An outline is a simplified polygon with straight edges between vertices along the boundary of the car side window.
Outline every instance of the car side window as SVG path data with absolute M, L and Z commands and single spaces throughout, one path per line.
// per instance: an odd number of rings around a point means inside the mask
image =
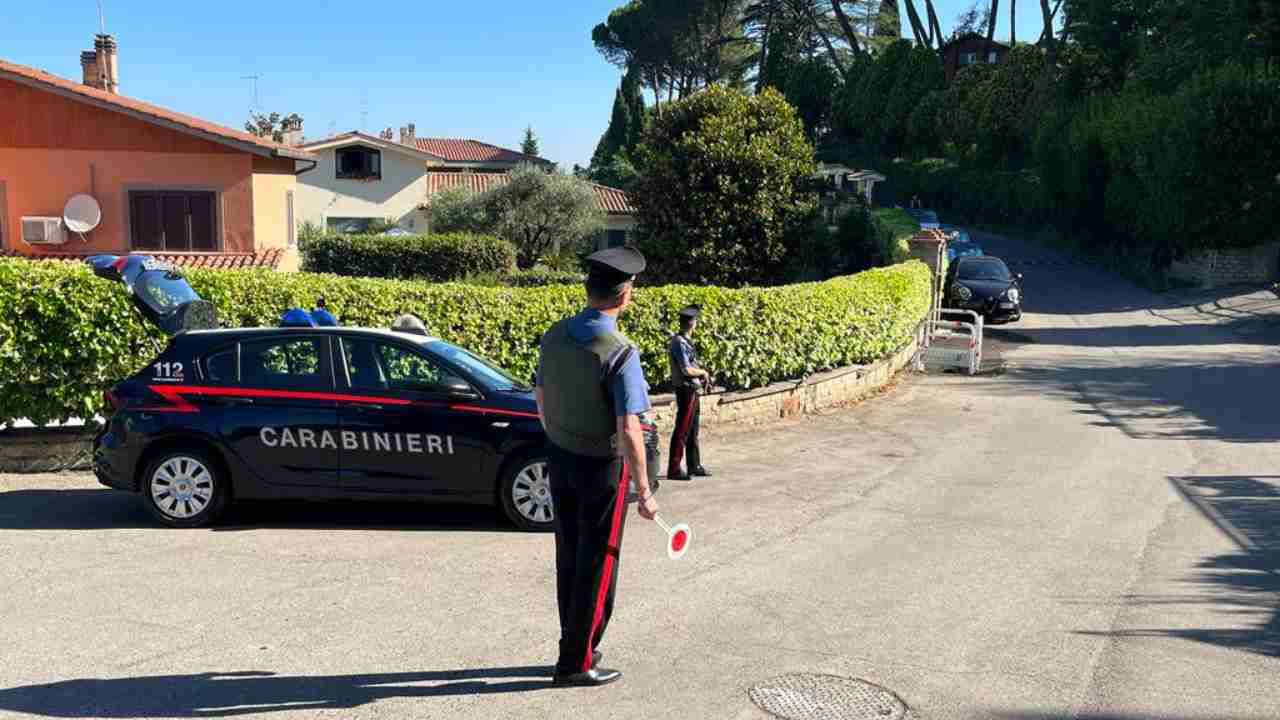
M 241 343 L 241 383 L 253 386 L 316 390 L 329 389 L 330 384 L 323 374 L 322 349 L 322 338 L 275 338 L 266 340 Z
M 405 347 L 358 338 L 343 338 L 341 342 L 350 385 L 353 389 L 370 390 L 385 390 L 389 389 L 428 392 L 438 391 L 444 373 L 440 367 L 424 356 Z
M 228 348 L 212 354 L 205 359 L 205 374 L 210 382 L 219 383 L 230 383 L 236 381 L 236 346 Z
M 421 355 L 397 345 L 377 344 L 377 353 L 389 385 L 392 389 L 424 391 L 433 391 L 439 389 L 443 373 L 439 367 Z

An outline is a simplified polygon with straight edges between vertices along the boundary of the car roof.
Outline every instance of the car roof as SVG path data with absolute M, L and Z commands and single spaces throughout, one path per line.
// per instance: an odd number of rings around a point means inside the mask
M 412 333 L 379 328 L 331 326 L 303 327 L 269 327 L 235 328 L 228 328 L 188 331 L 182 334 L 193 338 L 212 340 L 224 338 L 284 333 L 358 335 L 404 340 L 423 344 L 440 340 L 433 336 L 425 336 Z

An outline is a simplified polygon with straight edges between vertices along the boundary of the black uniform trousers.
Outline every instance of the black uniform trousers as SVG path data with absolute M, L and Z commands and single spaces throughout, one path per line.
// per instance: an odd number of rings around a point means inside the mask
M 617 582 L 619 557 L 626 512 L 626 495 L 629 484 L 628 469 L 622 458 L 594 458 L 570 453 L 552 444 L 549 451 L 550 477 L 554 513 L 553 522 L 556 544 L 557 595 L 561 631 L 559 657 L 556 666 L 556 674 L 583 672 L 591 668 L 592 653 L 602 638 L 613 610 Z
M 694 469 L 701 468 L 700 451 L 698 440 L 700 417 L 700 395 L 698 386 L 682 385 L 676 388 L 677 415 L 670 446 L 668 469 L 668 476 L 680 474 L 681 462 L 687 457 L 687 471 L 691 473 Z

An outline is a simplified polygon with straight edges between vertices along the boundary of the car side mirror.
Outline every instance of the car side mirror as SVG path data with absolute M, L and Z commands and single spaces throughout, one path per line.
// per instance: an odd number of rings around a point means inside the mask
M 479 396 L 468 382 L 455 375 L 446 374 L 441 377 L 438 386 L 443 393 L 457 397 L 474 398 Z

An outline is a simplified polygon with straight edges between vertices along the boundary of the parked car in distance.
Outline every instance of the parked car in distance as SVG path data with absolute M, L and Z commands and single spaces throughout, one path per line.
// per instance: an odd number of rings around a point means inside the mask
M 922 229 L 937 229 L 941 227 L 939 219 L 935 211 L 921 208 L 909 208 L 905 211 L 918 222 Z
M 953 226 L 943 225 L 942 229 L 949 234 L 946 253 L 948 262 L 953 262 L 961 257 L 979 257 L 984 255 L 982 248 L 975 243 L 968 231 Z
M 1002 324 L 1020 320 L 1022 313 L 1021 305 L 1023 298 L 1021 283 L 1022 274 L 1013 274 L 1001 259 L 990 256 L 962 257 L 949 265 L 945 282 L 944 307 L 948 308 L 974 311 L 983 316 L 985 322 L 991 324 Z

